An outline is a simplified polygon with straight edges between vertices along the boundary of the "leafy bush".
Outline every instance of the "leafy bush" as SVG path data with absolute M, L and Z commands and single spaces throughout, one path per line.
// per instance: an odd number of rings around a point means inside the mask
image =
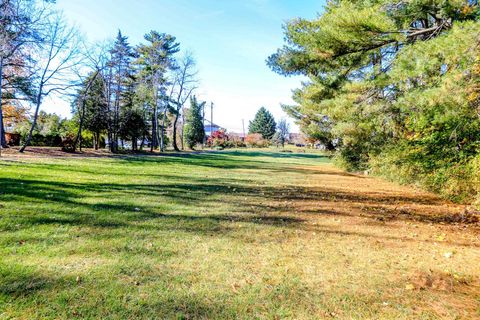
M 464 202 L 480 204 L 480 156 L 468 157 L 454 161 L 446 157 L 443 159 L 433 159 L 424 153 L 421 153 L 419 149 L 395 148 L 384 152 L 371 159 L 370 164 L 372 173 L 404 184 L 413 184 L 439 194 L 445 198 L 460 202 Z
M 62 150 L 66 152 L 73 152 L 74 150 L 74 145 L 75 137 L 72 135 L 68 135 L 63 139 L 62 144 Z
M 246 147 L 245 141 L 244 143 L 241 138 L 236 136 L 230 136 L 224 131 L 226 130 L 221 130 L 214 132 L 207 140 L 207 146 L 219 150 L 226 148 L 239 148 Z
M 31 145 L 43 147 L 57 147 L 61 146 L 62 142 L 62 139 L 60 135 L 43 135 L 39 133 L 34 133 L 30 142 Z M 27 137 L 27 135 L 22 135 L 22 144 L 24 143 Z
M 238 136 L 234 137 L 236 136 L 232 137 L 229 137 L 229 143 L 231 147 L 236 148 L 245 148 L 246 146 L 245 142 L 239 137 Z
M 218 147 L 225 148 L 230 147 L 229 140 L 229 138 L 225 131 L 226 130 L 219 130 L 214 132 L 209 136 L 209 137 L 207 141 L 207 146 L 212 147 Z
M 262 135 L 257 133 L 253 133 L 255 134 L 250 134 L 246 136 L 245 141 L 246 145 L 249 147 L 253 147 L 264 148 L 269 146 L 270 145 L 270 141 L 265 139 L 263 139 Z

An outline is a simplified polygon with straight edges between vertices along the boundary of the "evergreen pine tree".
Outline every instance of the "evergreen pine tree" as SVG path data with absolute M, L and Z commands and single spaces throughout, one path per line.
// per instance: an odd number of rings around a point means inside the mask
M 151 150 L 158 147 L 163 151 L 165 146 L 164 134 L 166 126 L 165 125 L 168 109 L 168 97 L 166 93 L 168 83 L 167 72 L 176 68 L 175 61 L 173 55 L 180 50 L 179 44 L 174 36 L 168 34 L 152 31 L 144 36 L 148 44 L 142 44 L 137 48 L 138 58 L 136 62 L 140 68 L 139 77 L 146 85 L 151 97 L 152 116 L 151 119 L 152 124 L 151 129 L 152 143 Z
M 126 86 L 126 82 L 132 72 L 131 63 L 135 55 L 134 51 L 128 42 L 128 37 L 122 35 L 121 31 L 119 30 L 112 49 L 110 50 L 111 58 L 109 62 L 109 77 L 107 84 L 109 88 L 108 90 L 111 94 L 107 101 L 109 101 L 109 113 L 110 117 L 109 122 L 109 142 L 111 151 L 116 152 L 118 148 L 118 142 L 120 126 L 120 114 L 124 104 L 122 97 L 125 91 Z
M 249 134 L 257 133 L 262 135 L 263 138 L 270 140 L 276 132 L 276 123 L 271 113 L 265 108 L 261 107 L 256 114 L 254 120 L 250 122 L 249 127 Z
M 100 147 L 100 135 L 107 130 L 109 118 L 108 117 L 108 106 L 107 99 L 104 88 L 105 86 L 105 79 L 99 74 L 93 81 L 85 98 L 84 123 L 85 129 L 86 129 L 93 133 L 94 139 L 94 148 L 97 149 Z M 85 82 L 80 95 L 87 89 L 85 87 L 94 75 L 92 74 Z M 78 106 L 78 101 L 74 104 Z
M 428 0 L 400 1 L 339 0 L 327 2 L 324 13 L 313 20 L 295 19 L 284 25 L 286 44 L 268 59 L 269 66 L 276 72 L 286 75 L 303 75 L 309 78 L 293 94 L 294 106 L 283 106 L 286 113 L 293 117 L 308 140 L 322 142 L 327 149 L 336 149 L 339 162 L 347 169 L 358 171 L 369 169 L 399 180 L 422 184 L 427 188 L 458 199 L 467 196 L 478 182 L 477 165 L 479 157 L 478 144 L 480 133 L 480 119 L 478 115 L 478 89 L 473 71 L 479 54 L 478 46 L 480 30 L 478 1 L 465 0 L 453 1 L 432 1 Z
M 203 123 L 202 118 L 202 110 L 206 102 L 198 102 L 194 95 L 191 99 L 191 104 L 190 108 L 187 112 L 186 117 L 186 123 L 184 131 L 184 136 L 185 142 L 190 149 L 193 149 L 196 144 L 202 143 L 205 137 L 205 132 Z

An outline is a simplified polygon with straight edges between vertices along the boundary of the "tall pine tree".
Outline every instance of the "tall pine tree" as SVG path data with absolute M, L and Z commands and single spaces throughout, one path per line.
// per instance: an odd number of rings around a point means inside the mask
M 270 140 L 274 135 L 276 131 L 276 123 L 274 118 L 272 114 L 265 108 L 261 107 L 256 114 L 254 120 L 250 122 L 249 127 L 249 133 L 251 134 L 256 133 L 261 134 L 264 139 Z
M 128 37 L 122 35 L 121 31 L 118 31 L 117 37 L 113 47 L 110 51 L 111 57 L 109 64 L 110 69 L 107 84 L 108 91 L 107 96 L 107 100 L 109 107 L 109 132 L 108 132 L 110 148 L 112 152 L 116 152 L 118 149 L 118 144 L 120 125 L 120 116 L 123 105 L 122 97 L 126 89 L 126 83 L 133 71 L 131 67 L 132 60 L 135 54 L 128 42 Z
M 137 49 L 139 56 L 136 64 L 140 67 L 139 76 L 146 85 L 147 90 L 151 96 L 152 112 L 151 118 L 152 128 L 151 137 L 152 135 L 152 149 L 160 147 L 162 152 L 164 149 L 164 139 L 165 123 L 169 107 L 168 98 L 165 93 L 168 85 L 167 72 L 175 67 L 175 62 L 173 55 L 180 50 L 179 45 L 174 36 L 168 34 L 152 31 L 144 36 L 145 40 L 149 43 L 140 45 Z
M 190 149 L 194 148 L 196 144 L 203 143 L 205 136 L 205 131 L 203 123 L 202 115 L 202 111 L 206 103 L 207 102 L 198 102 L 196 96 L 191 97 L 191 104 L 190 108 L 187 112 L 186 117 L 186 122 L 184 132 L 184 136 L 185 142 Z
M 93 134 L 93 144 L 95 149 L 98 150 L 100 146 L 101 135 L 108 129 L 109 121 L 108 117 L 109 113 L 107 99 L 105 95 L 105 80 L 100 72 L 98 71 L 89 75 L 82 85 L 82 87 L 77 94 L 73 103 L 74 110 L 73 111 L 80 121 L 79 126 L 82 126 Z

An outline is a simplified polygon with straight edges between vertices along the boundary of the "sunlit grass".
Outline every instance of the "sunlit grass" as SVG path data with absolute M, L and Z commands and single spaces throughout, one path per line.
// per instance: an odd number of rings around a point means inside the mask
M 477 277 L 480 255 L 475 232 L 437 223 L 429 211 L 457 210 L 443 204 L 436 198 L 370 178 L 353 176 L 334 169 L 327 158 L 315 153 L 283 153 L 257 150 L 162 156 L 127 156 L 108 158 L 20 158 L 0 161 L 0 319 L 115 318 L 119 319 L 186 318 L 248 319 L 255 318 L 279 319 L 338 318 L 471 318 L 479 315 Z M 450 281 L 451 286 L 436 288 L 429 284 L 421 286 L 422 277 L 436 277 Z M 390 218 L 390 205 L 409 207 L 409 215 Z M 453 252 L 452 258 L 444 258 L 444 252 Z

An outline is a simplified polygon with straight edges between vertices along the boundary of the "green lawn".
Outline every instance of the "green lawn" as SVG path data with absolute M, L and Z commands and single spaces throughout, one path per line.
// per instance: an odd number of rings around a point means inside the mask
M 354 214 L 363 205 L 373 211 L 375 190 L 365 191 L 362 196 L 347 188 L 354 182 L 364 188 L 396 188 L 374 179 L 352 176 L 334 169 L 327 158 L 317 154 L 261 152 L 252 151 L 160 156 L 136 156 L 85 158 L 13 158 L 0 161 L 0 319 L 146 319 L 167 318 L 190 319 L 205 318 L 226 319 L 341 318 L 350 319 L 379 318 L 390 319 L 454 317 L 469 319 L 479 315 L 475 270 L 479 263 L 478 244 L 467 235 L 461 239 L 458 232 L 428 223 L 405 219 L 385 223 L 373 216 L 349 215 L 351 202 Z M 431 270 L 431 277 L 447 277 L 455 287 L 439 290 L 407 287 L 413 276 Z M 419 206 L 433 206 L 398 197 L 391 201 L 407 201 Z M 447 261 L 441 255 L 448 251 L 455 255 Z M 445 232 L 447 239 L 431 240 Z

